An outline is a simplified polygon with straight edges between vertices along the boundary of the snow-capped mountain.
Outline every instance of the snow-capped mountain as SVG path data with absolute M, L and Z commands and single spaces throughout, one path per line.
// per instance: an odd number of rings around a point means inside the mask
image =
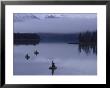
M 38 14 L 32 13 L 25 13 L 27 14 L 23 13 L 15 13 L 14 16 L 14 22 L 21 22 L 27 20 L 34 19 L 41 20 L 46 19 L 50 19 L 51 17 L 51 19 L 55 18 L 59 18 L 64 17 L 64 15 L 58 14 L 46 14 L 36 13 Z
M 69 18 L 72 19 L 77 18 L 80 19 L 78 18 L 84 19 L 82 18 L 87 19 L 96 19 L 96 14 L 76 14 L 78 13 L 74 14 L 65 14 L 61 13 L 63 14 L 57 13 L 15 13 L 14 16 L 14 22 L 22 22 L 22 21 L 35 19 L 38 20 L 51 19 L 65 18 Z
M 59 14 L 48 14 L 44 17 L 47 18 L 52 18 L 50 19 L 54 18 L 56 18 L 65 17 L 63 15 Z
M 29 14 L 19 13 L 16 14 L 15 12 L 14 17 L 14 22 L 19 22 L 27 20 L 34 19 L 40 20 L 40 18 L 33 14 Z
M 36 13 L 37 14 L 33 13 L 34 14 L 15 14 L 14 18 L 15 17 L 14 21 L 18 21 L 16 22 L 14 22 L 14 31 L 15 33 L 19 32 L 26 33 L 24 32 L 31 33 L 71 33 L 87 31 L 87 30 L 90 31 L 97 30 L 97 14 L 50 14 L 46 13 L 48 14 Z M 49 16 L 51 17 L 46 17 Z

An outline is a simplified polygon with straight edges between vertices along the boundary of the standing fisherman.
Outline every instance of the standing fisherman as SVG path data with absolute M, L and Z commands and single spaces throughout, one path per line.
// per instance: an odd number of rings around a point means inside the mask
M 52 76 L 54 74 L 54 70 L 58 69 L 57 68 L 55 65 L 55 64 L 52 59 L 52 66 L 49 67 L 50 70 L 52 70 Z

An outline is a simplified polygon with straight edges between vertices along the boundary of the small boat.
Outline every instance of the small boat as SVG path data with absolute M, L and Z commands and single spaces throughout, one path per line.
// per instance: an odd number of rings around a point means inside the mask
M 40 53 L 36 50 L 34 53 L 36 56 Z
M 54 74 L 54 70 L 58 69 L 57 68 L 55 65 L 55 64 L 52 60 L 52 66 L 49 67 L 50 70 L 52 70 L 52 76 Z
M 57 69 L 57 67 L 49 67 L 49 69 Z
M 30 57 L 27 53 L 25 57 L 27 59 L 27 61 Z

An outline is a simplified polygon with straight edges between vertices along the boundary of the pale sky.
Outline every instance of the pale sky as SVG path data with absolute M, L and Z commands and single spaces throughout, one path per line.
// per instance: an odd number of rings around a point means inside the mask
M 64 13 L 60 14 L 53 14 L 55 13 L 51 14 L 56 17 L 52 18 L 45 18 L 49 15 L 52 15 L 47 13 L 43 14 L 41 14 L 35 13 L 37 14 L 32 14 L 26 13 L 28 14 L 21 13 L 23 14 L 14 14 L 14 32 L 19 32 L 23 33 L 21 32 L 37 33 L 71 33 L 85 31 L 92 31 L 97 29 L 97 14 L 95 13 L 82 13 L 84 14 L 78 13 L 72 13 L 68 14 Z M 37 18 L 34 18 L 35 17 Z

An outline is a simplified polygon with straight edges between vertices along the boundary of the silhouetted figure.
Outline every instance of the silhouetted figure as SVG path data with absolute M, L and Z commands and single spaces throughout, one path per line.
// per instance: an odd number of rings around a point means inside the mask
M 38 53 L 39 55 L 39 52 L 37 50 L 33 53 L 37 56 Z
M 27 61 L 30 57 L 27 53 L 25 57 L 27 59 Z
M 52 66 L 49 67 L 50 70 L 52 70 L 52 76 L 54 74 L 54 70 L 58 69 L 57 68 L 55 65 L 55 64 L 52 60 Z

